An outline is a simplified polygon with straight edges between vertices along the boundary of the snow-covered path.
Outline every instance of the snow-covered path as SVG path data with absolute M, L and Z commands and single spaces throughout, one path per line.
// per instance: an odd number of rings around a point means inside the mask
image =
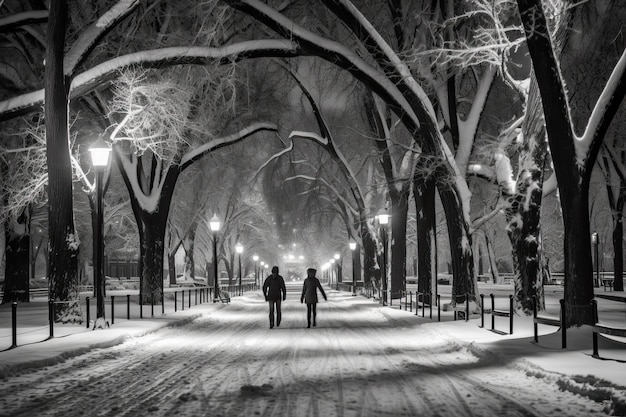
M 435 323 L 422 325 L 410 314 L 383 308 L 371 301 L 344 293 L 330 292 L 329 301 L 318 304 L 318 327 L 306 329 L 306 308 L 299 303 L 298 287 L 293 287 L 283 307 L 283 322 L 279 328 L 269 329 L 266 304 L 258 292 L 234 298 L 232 304 L 219 306 L 200 318 L 129 340 L 115 347 L 95 350 L 53 366 L 4 380 L 0 392 L 0 416 L 319 416 L 582 416 L 603 415 L 601 404 L 559 389 L 556 378 L 522 363 L 507 363 L 498 356 L 449 336 Z

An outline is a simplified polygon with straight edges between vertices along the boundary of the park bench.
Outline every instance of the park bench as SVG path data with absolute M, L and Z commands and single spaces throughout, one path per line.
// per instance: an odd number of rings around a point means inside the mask
M 601 281 L 605 292 L 609 287 L 610 291 L 613 291 L 614 283 L 614 278 L 602 278 Z
M 565 349 L 567 345 L 566 340 L 566 326 L 564 322 L 565 320 L 565 308 L 564 299 L 559 299 L 560 307 L 560 317 L 539 316 L 537 310 L 537 301 L 535 297 L 533 300 L 533 316 L 534 338 L 534 342 L 538 344 L 538 324 L 560 327 L 562 334 L 562 341 L 561 339 L 562 348 Z
M 434 298 L 432 293 L 416 292 L 415 309 L 416 307 L 415 314 L 417 316 L 421 304 L 421 311 L 422 317 L 426 317 L 424 312 L 427 306 L 429 310 L 429 318 L 432 319 L 433 301 L 435 306 L 436 305 L 438 309 L 438 321 L 441 321 L 441 310 L 440 295 L 438 294 Z
M 597 302 L 595 299 L 591 301 L 594 317 L 594 322 L 597 324 L 584 326 L 591 328 L 593 332 L 592 342 L 593 344 L 593 352 L 592 356 L 595 358 L 600 358 L 598 350 L 598 334 L 605 334 L 611 336 L 622 337 L 626 338 L 626 327 L 619 327 L 611 326 L 604 324 L 599 324 L 598 319 Z
M 224 303 L 229 303 L 230 301 L 230 296 L 228 292 L 224 291 L 219 291 L 218 293 L 218 297 L 221 302 Z
M 470 294 L 466 294 L 460 295 L 455 296 L 455 304 L 446 309 L 454 312 L 454 320 L 460 320 L 469 321 L 469 317 L 471 313 L 470 310 Z M 459 298 L 463 298 L 466 300 L 459 303 Z
M 491 331 L 495 333 L 503 335 L 507 333 L 495 329 L 495 317 L 509 317 L 509 334 L 513 335 L 513 318 L 514 314 L 513 309 L 513 295 L 509 295 L 509 309 L 507 310 L 495 309 L 495 303 L 494 294 L 490 294 L 491 302 L 491 308 L 490 312 L 491 316 Z

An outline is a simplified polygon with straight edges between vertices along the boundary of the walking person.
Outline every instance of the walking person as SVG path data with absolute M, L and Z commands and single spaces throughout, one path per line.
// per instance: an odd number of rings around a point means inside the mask
M 274 319 L 274 313 L 276 310 L 276 326 L 279 327 L 281 322 L 281 299 L 283 302 L 286 298 L 286 288 L 283 277 L 278 274 L 279 270 L 278 266 L 272 266 L 272 274 L 265 279 L 263 286 L 263 293 L 265 297 L 265 300 L 269 302 L 269 314 L 270 330 L 274 327 L 275 320 Z
M 316 269 L 310 268 L 307 271 L 307 277 L 304 282 L 301 298 L 301 303 L 307 302 L 307 328 L 311 328 L 311 318 L 313 327 L 316 327 L 316 305 L 318 301 L 317 292 L 318 287 L 325 300 L 327 300 L 327 297 L 322 287 L 320 281 L 315 277 Z

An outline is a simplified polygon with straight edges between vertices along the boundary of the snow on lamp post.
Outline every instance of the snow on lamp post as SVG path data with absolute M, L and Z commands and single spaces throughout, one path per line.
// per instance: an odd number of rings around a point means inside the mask
M 254 268 L 254 273 L 255 281 L 255 285 L 258 286 L 258 276 L 257 261 L 259 260 L 259 256 L 255 254 L 254 256 L 253 254 Z
M 355 251 L 357 246 L 356 242 L 352 241 L 349 242 L 349 247 L 351 251 L 352 255 L 352 273 L 353 271 L 352 278 L 352 295 L 356 297 L 356 270 L 355 272 L 356 267 L 355 256 L 356 252 Z
M 95 210 L 94 245 L 93 265 L 94 287 L 97 305 L 96 314 L 96 320 L 100 319 L 105 320 L 104 295 L 104 286 L 105 286 L 103 270 L 104 249 L 103 234 L 103 175 L 108 165 L 111 149 L 101 136 L 89 147 L 92 163 L 96 171 L 95 182 L 96 195 Z
M 595 273 L 594 287 L 599 287 L 600 282 L 599 273 L 600 269 L 599 264 L 599 236 L 597 232 L 593 232 L 591 236 L 592 242 L 594 246 L 596 274 Z
M 387 245 L 387 226 L 389 222 L 390 215 L 385 212 L 377 215 L 376 218 L 380 226 L 381 234 L 381 239 L 383 247 L 383 255 L 381 272 L 382 290 L 382 295 L 381 299 L 383 305 L 386 305 L 387 294 Z
M 236 252 L 238 255 L 238 282 L 239 292 L 238 290 L 239 295 L 242 295 L 242 276 L 241 257 L 241 253 L 242 255 L 244 249 L 242 245 L 238 242 L 235 247 Z
M 209 222 L 209 226 L 213 237 L 213 261 L 214 283 L 214 293 L 213 302 L 217 301 L 219 294 L 218 264 L 217 253 L 217 237 L 221 224 L 219 219 L 215 213 Z

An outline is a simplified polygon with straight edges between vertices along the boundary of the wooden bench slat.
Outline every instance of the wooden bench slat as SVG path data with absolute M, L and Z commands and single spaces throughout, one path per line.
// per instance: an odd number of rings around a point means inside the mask
M 555 326 L 560 326 L 562 321 L 558 318 L 546 317 L 537 316 L 534 320 L 535 323 L 540 324 Z
M 490 313 L 493 315 L 503 317 L 510 317 L 510 313 L 509 311 L 499 310 L 494 310 Z
M 605 325 L 601 325 L 595 324 L 597 325 L 590 326 L 594 332 L 620 337 L 626 337 L 626 328 L 621 328 L 613 327 Z

